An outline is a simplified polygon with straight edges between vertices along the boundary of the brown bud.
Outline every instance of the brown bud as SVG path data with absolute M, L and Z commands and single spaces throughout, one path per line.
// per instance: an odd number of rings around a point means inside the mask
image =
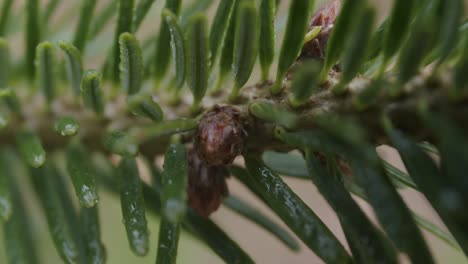
M 246 134 L 243 128 L 239 111 L 235 108 L 231 106 L 220 106 L 216 105 L 210 110 L 204 114 L 200 121 L 195 142 L 195 146 L 201 158 L 206 164 L 211 166 L 216 165 L 226 165 L 231 164 L 235 157 L 241 154 L 245 136 Z
M 224 199 L 229 194 L 226 182 L 226 178 L 229 175 L 227 169 L 223 166 L 207 166 L 200 158 L 197 152 L 193 149 L 189 151 L 188 159 L 189 169 L 188 198 L 189 205 L 202 216 L 207 217 L 213 212 L 217 210 Z
M 325 52 L 327 43 L 332 30 L 336 19 L 340 11 L 341 7 L 341 0 L 333 0 L 324 5 L 318 9 L 312 17 L 310 21 L 309 28 L 311 29 L 317 26 L 322 26 L 322 29 L 318 36 L 305 44 L 300 55 L 300 59 L 310 58 L 314 59 L 323 60 L 325 56 Z

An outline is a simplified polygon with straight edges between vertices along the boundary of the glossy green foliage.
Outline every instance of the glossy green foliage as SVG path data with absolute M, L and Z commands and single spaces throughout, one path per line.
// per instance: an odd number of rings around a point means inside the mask
M 107 133 L 104 137 L 103 142 L 104 147 L 109 151 L 116 154 L 123 156 L 136 156 L 138 152 L 138 146 L 133 138 L 128 134 L 123 132 L 117 131 L 112 131 Z
M 464 73 L 468 72 L 468 52 L 464 52 L 460 57 L 456 65 L 455 80 L 455 84 L 456 84 L 453 89 L 454 91 L 452 92 L 454 98 L 460 97 L 464 98 L 468 96 L 468 75 Z M 468 38 L 467 36 L 463 44 L 465 51 L 468 47 Z
M 85 263 L 100 264 L 106 263 L 106 251 L 103 244 L 101 239 L 101 235 L 99 219 L 98 210 L 97 206 L 89 208 L 82 208 L 80 212 L 80 225 L 81 229 L 85 255 Z
M 43 42 L 37 46 L 36 53 L 36 58 L 35 62 L 36 70 L 36 78 L 39 89 L 41 91 L 47 102 L 50 105 L 55 98 L 57 94 L 56 87 L 55 69 L 56 65 L 55 59 L 56 55 L 55 53 L 56 51 L 54 46 L 49 42 Z
M 75 225 L 70 220 L 71 215 L 68 214 L 67 210 L 74 210 L 73 207 L 66 209 L 69 205 L 65 199 L 61 196 L 61 192 L 67 193 L 66 192 L 61 185 L 58 178 L 63 176 L 60 175 L 55 167 L 49 163 L 39 169 L 31 168 L 30 170 L 31 178 L 35 189 L 40 199 L 40 202 L 44 210 L 49 229 L 56 248 L 64 262 L 70 264 L 78 262 L 79 257 L 79 242 L 74 232 Z
M 220 228 L 215 223 L 208 219 L 201 217 L 192 210 L 189 209 L 182 226 L 186 230 L 198 238 L 205 243 L 223 260 L 228 263 L 254 263 L 252 259 Z M 159 171 L 154 166 L 150 166 L 153 183 L 151 187 L 147 185 L 143 185 L 143 190 L 144 198 L 147 202 L 147 207 L 149 211 L 156 214 L 160 214 L 161 176 Z M 100 166 L 102 169 L 101 174 L 107 183 L 107 187 L 112 189 L 116 187 L 112 182 L 112 166 L 109 164 L 104 164 L 109 161 L 101 159 Z
M 125 226 L 130 247 L 134 253 L 139 256 L 145 256 L 148 252 L 149 242 L 146 217 L 145 212 L 145 207 L 142 190 L 142 183 L 139 177 L 138 169 L 135 158 L 129 157 L 123 157 L 119 164 L 118 173 L 121 206 L 123 218 L 123 222 Z
M 342 146 L 329 139 L 323 132 L 319 131 L 310 131 L 288 132 L 283 128 L 277 127 L 274 132 L 275 137 L 283 141 L 289 145 L 299 148 L 307 148 L 320 149 L 320 150 L 332 153 L 335 151 L 342 150 Z
M 2 167 L 1 177 L 7 177 L 8 187 L 9 191 L 11 194 L 10 198 L 12 208 L 15 208 L 12 211 L 8 221 L 2 219 L 1 224 L 3 227 L 4 240 L 6 259 L 9 263 L 37 263 L 38 257 L 36 248 L 34 242 L 33 233 L 31 229 L 31 219 L 27 217 L 28 215 L 24 200 L 23 199 L 24 191 L 20 189 L 17 174 L 14 173 L 17 168 L 18 163 L 15 156 L 14 152 L 9 149 L 1 151 Z M 4 179 L 0 180 L 4 184 Z
M 155 47 L 155 50 L 153 62 L 153 77 L 158 85 L 165 75 L 168 67 L 170 63 L 170 42 L 171 38 L 169 28 L 166 21 L 165 23 L 164 19 L 161 24 L 160 29 Z M 181 5 L 181 0 L 166 0 L 165 8 L 166 8 L 178 17 Z
M 292 92 L 289 98 L 290 104 L 294 107 L 298 107 L 306 103 L 310 97 L 317 88 L 319 82 L 320 66 L 317 62 L 307 62 L 298 69 L 296 74 L 291 85 Z
M 66 157 L 67 169 L 72 181 L 75 191 L 76 195 L 81 206 L 89 208 L 94 206 L 98 203 L 99 199 L 97 191 L 96 180 L 96 176 L 92 170 L 88 152 L 82 145 L 79 141 L 75 141 L 68 146 L 66 150 Z
M 306 152 L 307 165 L 310 177 L 321 193 L 328 202 L 337 213 L 342 225 L 346 230 L 345 232 L 348 242 L 352 245 L 351 249 L 355 258 L 371 262 L 380 263 L 397 263 L 396 252 L 387 248 L 385 243 L 377 230 L 352 198 L 343 185 L 339 169 L 333 159 L 327 159 L 329 169 L 325 169 L 318 159 L 313 151 L 309 149 Z
M 219 62 L 219 74 L 217 82 L 213 90 L 214 93 L 221 91 L 223 83 L 230 72 L 231 72 L 233 60 L 234 51 L 234 41 L 236 26 L 236 21 L 238 10 L 238 6 L 240 2 L 239 0 L 234 0 L 234 4 L 232 12 L 229 21 L 226 34 L 222 42 L 221 56 Z
M 198 13 L 204 12 L 210 8 L 214 1 L 215 0 L 201 0 L 199 1 L 194 1 L 190 3 L 191 2 L 185 1 L 181 2 L 180 13 L 180 24 L 183 29 L 186 29 L 190 19 L 192 16 Z
M 439 227 L 428 220 L 420 216 L 413 212 L 412 215 L 413 219 L 418 226 L 444 241 L 455 249 L 461 251 L 461 250 L 454 238 L 449 234 L 444 231 Z M 367 201 L 369 200 L 364 193 L 363 189 L 352 182 L 344 180 L 344 183 L 348 191 L 361 198 Z
M 78 48 L 71 44 L 62 40 L 59 44 L 60 49 L 64 52 L 66 63 L 68 81 L 76 94 L 80 94 L 81 81 L 83 72 L 83 67 L 82 63 L 81 54 Z
M 295 114 L 283 108 L 279 107 L 267 102 L 254 102 L 249 105 L 249 112 L 254 116 L 265 121 L 285 126 L 291 128 L 295 126 L 297 121 L 297 118 Z
M 160 122 L 157 124 L 148 127 L 145 132 L 146 136 L 143 141 L 148 141 L 159 138 L 165 136 L 191 131 L 197 128 L 197 121 L 193 119 L 176 119 L 174 120 L 169 120 Z M 145 142 L 140 142 L 143 143 Z
M 387 33 L 388 30 L 389 18 L 387 18 L 382 22 L 381 22 L 377 29 L 373 32 L 369 45 L 368 60 L 370 60 L 366 63 L 369 64 L 365 67 L 365 70 L 369 70 L 367 69 L 371 67 L 368 65 L 376 66 L 372 64 L 374 63 L 378 64 L 379 63 L 381 58 L 379 58 L 383 49 L 383 47 L 385 44 L 385 37 Z
M 252 207 L 248 204 L 240 199 L 234 196 L 228 196 L 224 201 L 224 205 L 231 209 L 233 211 L 243 216 L 264 229 L 269 232 L 291 249 L 295 251 L 299 250 L 299 244 L 288 232 L 268 218 L 267 216 L 263 214 L 256 208 Z
M 9 125 L 10 119 L 9 115 L 5 113 L 1 112 L 0 113 L 0 130 L 3 130 L 4 129 Z
M 104 108 L 103 93 L 101 85 L 102 78 L 102 74 L 95 70 L 88 70 L 84 72 L 81 82 L 81 95 L 84 105 L 88 107 L 94 111 L 97 115 L 101 116 L 104 112 Z
M 267 151 L 261 156 L 264 163 L 274 171 L 279 174 L 292 177 L 304 179 L 310 179 L 310 176 L 307 170 L 306 164 L 303 158 L 297 153 L 282 153 Z M 382 160 L 387 174 L 391 179 L 393 183 L 399 184 L 399 185 L 412 188 L 416 190 L 420 190 L 419 189 L 414 182 L 410 176 L 406 173 L 402 171 L 386 161 Z
M 47 3 L 47 4 L 44 9 L 45 9 L 42 13 L 41 19 L 46 22 L 52 17 L 59 6 L 61 2 L 61 0 L 49 0 Z
M 187 193 L 186 193 L 188 177 L 188 169 L 187 154 L 184 146 L 180 144 L 170 144 L 166 152 L 164 162 L 164 170 L 161 176 L 161 195 L 162 219 L 160 224 L 157 259 L 155 263 L 176 263 L 177 251 L 180 232 L 180 224 L 183 220 L 185 216 L 187 208 Z
M 333 134 L 338 138 L 332 138 L 328 134 L 319 132 L 311 133 L 287 133 L 283 131 L 277 131 L 278 137 L 288 143 L 297 146 L 308 147 L 314 149 L 318 149 L 333 153 L 340 153 L 349 159 L 350 165 L 359 185 L 363 187 L 371 205 L 372 205 L 383 228 L 387 231 L 388 235 L 401 250 L 407 252 L 410 257 L 415 260 L 423 260 L 427 262 L 432 262 L 432 258 L 423 239 L 411 217 L 410 212 L 386 175 L 383 167 L 375 151 L 369 146 L 364 148 L 363 143 L 347 129 L 340 128 L 333 126 L 336 130 L 329 130 L 328 132 Z M 394 223 L 397 218 L 399 223 L 405 223 L 399 225 Z M 385 216 L 392 215 L 392 220 Z M 410 239 L 408 239 L 408 234 L 412 234 Z M 353 144 L 352 140 L 357 140 Z M 357 147 L 360 143 L 361 147 Z
M 450 204 L 444 202 L 444 196 L 450 192 L 456 197 L 460 195 L 458 188 L 452 180 L 448 179 L 443 179 L 438 169 L 433 160 L 416 144 L 399 131 L 389 128 L 388 127 L 387 132 L 390 138 L 392 144 L 399 152 L 410 174 L 417 184 L 423 193 L 434 207 L 441 217 L 460 245 L 464 252 L 468 252 L 467 243 L 467 235 L 463 223 L 465 218 L 461 208 L 455 208 Z
M 75 118 L 71 117 L 63 117 L 59 119 L 54 123 L 54 130 L 62 136 L 73 136 L 77 134 L 79 130 L 80 126 L 78 122 Z
M 162 13 L 164 19 L 165 19 L 168 26 L 171 37 L 171 47 L 173 58 L 175 63 L 176 81 L 176 86 L 180 89 L 184 84 L 186 72 L 186 59 L 185 42 L 183 32 L 179 25 L 177 17 L 168 9 L 164 9 Z
M 35 71 L 35 64 L 34 62 L 36 58 L 36 47 L 39 43 L 41 38 L 39 11 L 39 0 L 26 0 L 26 20 L 24 34 L 25 32 L 25 44 L 26 52 L 25 50 L 26 58 L 26 68 L 29 79 L 33 80 Z
M 134 5 L 134 0 L 117 0 L 118 4 L 118 13 L 115 33 L 114 40 L 112 57 L 110 61 L 110 74 L 111 79 L 115 82 L 119 79 L 120 74 L 121 62 L 120 37 L 123 33 L 127 32 L 132 32 L 133 13 Z
M 414 220 L 419 227 L 427 231 L 440 239 L 445 242 L 456 250 L 462 251 L 461 250 L 457 243 L 453 237 L 453 236 L 446 232 L 436 225 L 432 223 L 428 220 L 424 218 L 413 212 L 412 216 Z M 345 181 L 344 183 L 348 191 L 361 198 L 367 201 L 368 199 L 364 193 L 363 189 L 355 184 L 349 181 Z
M 0 18 L 0 36 L 6 35 L 5 34 L 8 23 L 8 20 L 10 16 L 13 0 L 6 0 L 5 2 L 4 0 L 1 6 L 0 13 L 2 14 Z
M 0 99 L 4 102 L 11 112 L 20 115 L 22 114 L 22 106 L 21 106 L 15 91 L 12 88 L 8 87 L 10 88 L 5 88 L 1 89 L 0 87 Z
M 401 83 L 405 83 L 411 79 L 419 70 L 425 55 L 428 53 L 431 47 L 434 37 L 432 33 L 433 28 L 431 26 L 431 15 L 420 15 L 414 22 L 412 25 L 411 31 L 408 39 L 403 46 L 400 55 L 398 62 L 399 76 L 399 80 Z M 424 39 L 427 41 L 421 42 L 420 40 Z
M 232 171 L 235 175 L 266 203 L 291 229 L 300 239 L 322 259 L 328 263 L 349 263 L 351 260 L 344 248 L 338 240 L 325 225 L 301 199 L 282 181 L 278 175 L 256 158 L 250 157 L 246 157 L 246 165 L 249 173 Z
M 465 201 L 468 199 L 468 195 L 463 191 L 468 185 L 468 181 L 464 175 L 468 162 L 468 153 L 467 151 L 468 141 L 463 133 L 459 130 L 459 125 L 454 123 L 449 119 L 433 113 L 424 111 L 423 116 L 424 123 L 434 134 L 436 138 L 436 143 L 440 152 L 441 164 L 441 174 L 447 181 L 452 183 L 457 190 L 458 196 L 457 200 Z M 459 209 L 457 205 L 452 203 L 452 209 L 454 210 Z
M 188 30 L 186 39 L 187 61 L 187 83 L 191 90 L 193 95 L 193 102 L 194 108 L 198 108 L 206 92 L 208 84 L 209 62 L 209 45 L 207 37 L 206 24 L 207 24 L 206 17 L 200 14 L 198 14 L 192 18 L 188 26 Z
M 340 84 L 334 87 L 334 92 L 339 94 L 345 91 L 345 85 L 353 79 L 359 71 L 359 67 L 363 62 L 367 54 L 367 49 L 371 36 L 375 15 L 374 8 L 368 7 L 362 10 L 361 17 L 355 22 L 355 26 L 351 28 L 352 32 L 350 33 L 348 42 L 344 49 L 348 52 L 342 52 L 341 64 L 342 72 Z
M 12 171 L 7 163 L 7 157 L 8 153 L 5 151 L 0 151 L 0 163 L 1 167 L 0 172 L 0 219 L 4 222 L 8 222 L 13 212 L 12 207 L 12 203 L 10 187 L 10 175 Z
M 383 44 L 383 60 L 382 67 L 385 67 L 390 59 L 391 59 L 402 45 L 404 41 L 411 23 L 412 17 L 413 7 L 418 3 L 415 3 L 419 1 L 409 0 L 396 0 L 393 5 L 392 12 L 389 20 L 385 28 L 385 34 Z
M 353 173 L 356 177 L 358 184 L 363 187 L 370 202 L 374 209 L 381 224 L 397 247 L 408 254 L 410 258 L 414 262 L 422 261 L 428 263 L 434 262 L 427 246 L 415 224 L 407 207 L 387 176 L 380 160 L 374 148 L 368 145 L 364 142 L 365 138 L 364 134 L 360 137 L 360 128 L 348 121 L 337 119 L 324 119 L 320 125 L 329 133 L 334 135 L 336 142 L 343 141 L 343 146 L 348 149 L 341 152 L 349 161 Z M 395 219 L 402 224 L 396 225 Z M 387 215 L 392 215 L 393 219 L 389 219 Z M 411 239 L 408 239 L 408 234 L 410 234 Z M 350 132 L 354 130 L 354 135 Z
M 0 130 L 1 130 L 7 127 L 10 121 L 10 118 L 8 114 L 1 112 L 0 113 Z
M 430 154 L 437 155 L 437 156 L 441 154 L 440 153 L 436 146 L 430 143 L 426 142 L 422 142 L 418 144 L 418 145 L 421 149 Z
M 466 5 L 463 0 L 455 0 L 451 1 L 442 1 L 441 7 L 442 11 L 441 19 L 441 24 L 439 30 L 439 54 L 440 58 L 438 63 L 440 64 L 448 57 L 451 52 L 455 47 L 459 36 L 459 30 L 458 28 L 461 23 L 464 11 L 464 5 Z
M 133 25 L 132 23 L 133 28 L 132 32 L 136 32 L 139 28 L 151 7 L 156 1 L 157 0 L 143 0 L 139 1 L 134 12 Z
M 383 164 L 387 173 L 391 178 L 393 181 L 416 190 L 419 190 L 418 186 L 416 186 L 416 185 L 410 176 L 394 166 L 386 161 L 383 161 Z
M 349 38 L 350 30 L 353 26 L 356 18 L 364 8 L 366 4 L 366 0 L 344 0 L 342 6 L 340 13 L 337 19 L 327 45 L 324 65 L 322 70 L 321 79 L 323 80 L 327 79 L 328 74 L 331 68 L 335 66 L 340 57 Z
M 209 38 L 211 55 L 211 63 L 212 67 L 215 63 L 217 58 L 219 48 L 221 47 L 220 40 L 225 39 L 227 30 L 231 16 L 233 12 L 235 4 L 237 0 L 220 0 L 217 9 L 216 14 L 213 21 L 211 26 Z
M 41 167 L 45 163 L 46 159 L 46 153 L 42 146 L 41 141 L 37 134 L 31 130 L 27 129 L 23 129 L 23 130 L 19 132 L 16 136 L 16 143 L 19 149 L 19 151 L 25 161 L 31 166 L 35 168 Z
M 262 156 L 262 160 L 265 164 L 267 166 L 277 173 L 283 175 L 295 177 L 299 178 L 310 179 L 309 173 L 308 173 L 305 161 L 300 155 L 299 153 L 281 153 L 270 151 L 265 151 Z
M 468 141 L 463 133 L 459 129 L 459 125 L 453 122 L 448 118 L 442 116 L 423 109 L 422 114 L 424 125 L 431 129 L 432 132 L 436 138 L 435 142 L 440 153 L 440 157 L 442 158 L 442 172 L 448 177 L 454 180 L 464 188 L 468 183 L 462 172 L 464 167 L 468 164 L 466 162 L 468 159 L 466 147 L 468 145 Z M 462 146 L 461 148 L 457 148 L 456 146 Z
M 230 95 L 230 99 L 235 99 L 237 96 L 241 87 L 245 85 L 252 73 L 254 65 L 256 61 L 259 43 L 259 25 L 258 14 L 255 5 L 251 2 L 245 1 L 240 4 L 237 14 L 235 35 L 234 40 L 234 48 L 233 63 L 232 67 L 234 76 L 234 83 L 235 83 Z
M 262 80 L 264 81 L 268 80 L 269 76 L 270 67 L 273 62 L 275 51 L 275 37 L 274 22 L 276 10 L 276 5 L 274 0 L 261 0 L 259 8 L 260 18 L 259 55 L 260 64 L 262 69 Z
M 9 45 L 6 39 L 0 37 L 0 60 L 3 62 L 0 66 L 0 89 L 3 89 L 7 87 L 10 77 L 10 73 L 11 69 L 9 68 L 11 67 L 10 60 L 11 62 Z
M 376 160 L 377 155 L 369 150 L 367 161 L 352 161 L 351 165 L 353 170 L 356 174 L 359 182 L 365 190 L 371 204 L 375 210 L 380 222 L 387 231 L 390 238 L 396 243 L 397 247 L 406 252 L 413 261 L 424 261 L 427 263 L 433 263 L 432 257 L 420 233 L 412 219 L 406 206 L 391 183 L 386 177 L 382 168 Z M 386 218 L 389 214 L 398 219 L 402 225 L 397 226 L 395 220 Z M 362 169 L 364 162 L 368 163 L 366 171 Z M 372 169 L 369 169 L 369 163 L 372 164 Z M 408 239 L 408 234 L 412 234 L 410 239 Z
M 371 82 L 368 87 L 358 93 L 353 99 L 353 104 L 356 109 L 360 111 L 363 111 L 375 105 L 378 101 L 383 92 L 389 87 L 389 83 L 382 79 L 378 79 Z
M 160 122 L 163 118 L 163 113 L 158 103 L 155 102 L 150 94 L 142 93 L 138 93 L 127 98 L 127 109 L 134 114 L 138 116 L 142 116 L 143 117 L 148 118 L 155 122 Z
M 180 224 L 176 223 L 163 219 L 160 224 L 158 246 L 156 264 L 175 264 L 176 262 L 177 252 L 180 233 Z
M 460 247 L 457 242 L 452 235 L 446 232 L 436 225 L 432 223 L 426 219 L 416 214 L 413 214 L 413 217 L 416 223 L 422 228 L 426 230 L 449 245 L 454 249 L 460 251 L 462 251 Z
M 109 1 L 105 7 L 98 13 L 97 13 L 89 35 L 89 39 L 93 39 L 104 29 L 106 25 L 111 19 L 115 14 L 119 1 Z
M 292 0 L 289 9 L 287 26 L 280 53 L 275 84 L 271 89 L 272 94 L 278 94 L 282 89 L 283 78 L 284 78 L 288 70 L 294 62 L 302 48 L 305 34 L 306 36 L 307 29 L 307 24 L 309 19 L 310 11 L 314 5 L 314 1 Z
M 120 78 L 121 84 L 123 91 L 130 95 L 137 93 L 141 90 L 142 82 L 143 67 L 141 50 L 139 44 L 137 40 L 132 34 L 128 33 L 124 33 L 119 36 L 120 54 Z
M 81 6 L 80 15 L 80 19 L 77 26 L 74 37 L 73 43 L 76 48 L 81 51 L 84 52 L 88 37 L 93 15 L 97 0 L 83 0 Z
M 212 221 L 202 217 L 190 210 L 187 219 L 187 220 L 184 224 L 185 227 L 196 235 L 201 239 L 222 259 L 227 263 L 243 263 L 248 264 L 255 263 L 249 255 L 234 241 L 217 225 Z
M 166 152 L 164 163 L 164 170 L 162 176 L 162 196 L 161 198 L 163 215 L 167 221 L 174 223 L 180 223 L 184 216 L 185 216 L 187 200 L 187 193 L 186 193 L 188 178 L 188 169 L 187 154 L 184 146 L 180 144 L 170 144 Z

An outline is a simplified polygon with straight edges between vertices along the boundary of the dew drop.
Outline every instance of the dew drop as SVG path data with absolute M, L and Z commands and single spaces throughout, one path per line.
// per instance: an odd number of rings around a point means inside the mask
M 45 160 L 45 156 L 44 154 L 40 154 L 38 155 L 34 155 L 33 158 L 32 163 L 31 165 L 37 168 L 38 167 L 42 166 L 44 164 Z

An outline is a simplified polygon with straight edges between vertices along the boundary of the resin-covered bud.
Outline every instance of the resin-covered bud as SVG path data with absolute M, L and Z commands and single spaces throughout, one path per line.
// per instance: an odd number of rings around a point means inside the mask
M 322 60 L 324 59 L 325 55 L 326 46 L 337 17 L 340 11 L 341 7 L 341 0 L 333 0 L 319 8 L 312 17 L 309 24 L 309 31 L 316 27 L 322 27 L 320 33 L 314 38 L 306 43 L 303 48 L 299 58 L 302 59 L 308 58 Z
M 189 151 L 188 160 L 189 167 L 188 196 L 188 200 L 190 207 L 196 211 L 202 216 L 207 217 L 219 208 L 224 199 L 228 194 L 228 188 L 226 183 L 226 179 L 229 175 L 227 169 L 223 166 L 207 166 L 200 158 L 197 152 L 193 149 Z
M 227 165 L 231 164 L 235 157 L 241 154 L 246 134 L 243 128 L 240 113 L 236 108 L 229 106 L 220 106 L 216 105 L 212 109 L 205 113 L 199 122 L 198 130 L 196 135 L 195 146 L 200 157 L 208 166 L 218 165 Z

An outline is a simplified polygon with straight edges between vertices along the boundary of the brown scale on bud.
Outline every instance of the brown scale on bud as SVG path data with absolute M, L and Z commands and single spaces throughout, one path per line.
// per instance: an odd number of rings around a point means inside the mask
M 322 26 L 322 29 L 318 36 L 305 44 L 299 57 L 299 60 L 307 59 L 307 58 L 319 60 L 323 60 L 325 58 L 325 54 L 326 46 L 337 17 L 340 11 L 341 7 L 341 0 L 333 0 L 324 5 L 318 9 L 312 17 L 309 24 L 309 29 L 311 29 L 318 26 Z
M 223 166 L 207 166 L 200 158 L 197 152 L 193 149 L 190 149 L 188 156 L 189 171 L 188 194 L 188 201 L 190 206 L 202 216 L 207 217 L 219 208 L 225 197 L 229 195 L 226 179 L 229 175 L 227 169 Z
M 232 163 L 235 158 L 242 152 L 244 141 L 246 133 L 243 127 L 239 110 L 231 106 L 223 106 L 215 105 L 212 109 L 205 113 L 199 122 L 198 130 L 196 135 L 195 146 L 201 159 L 209 166 L 218 165 L 228 165 Z

